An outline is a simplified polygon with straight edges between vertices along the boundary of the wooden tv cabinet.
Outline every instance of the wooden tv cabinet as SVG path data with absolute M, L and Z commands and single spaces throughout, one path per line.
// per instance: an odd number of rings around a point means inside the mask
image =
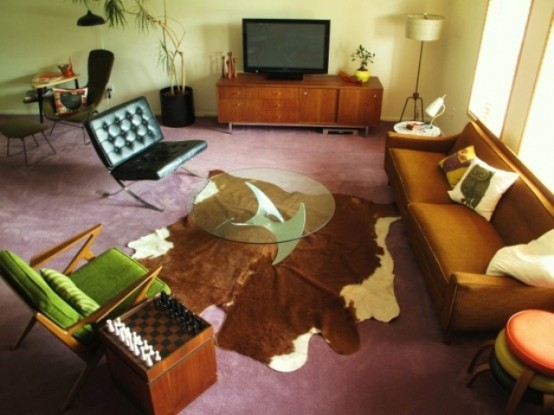
M 222 78 L 217 82 L 218 104 L 218 122 L 228 123 L 230 133 L 234 124 L 251 125 L 313 126 L 351 128 L 364 128 L 367 136 L 368 127 L 377 125 L 380 120 L 383 88 L 378 78 L 373 77 L 365 84 L 347 82 L 337 76 L 327 75 L 307 75 L 301 80 L 271 80 L 262 75 L 254 74 L 238 74 L 237 78 Z

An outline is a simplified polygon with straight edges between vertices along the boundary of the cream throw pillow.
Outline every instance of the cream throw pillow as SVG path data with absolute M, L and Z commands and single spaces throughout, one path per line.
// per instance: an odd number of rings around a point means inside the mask
M 448 192 L 450 198 L 454 201 L 465 205 L 469 207 L 489 222 L 499 201 L 502 196 L 515 181 L 518 177 L 517 173 L 500 170 L 493 167 L 476 157 L 471 163 L 461 180 L 457 184 L 454 189 Z
M 523 244 L 505 247 L 500 249 L 493 257 L 487 269 L 486 273 L 490 275 L 509 275 L 529 285 L 544 287 L 554 287 L 554 228 L 536 240 L 532 241 L 528 244 Z

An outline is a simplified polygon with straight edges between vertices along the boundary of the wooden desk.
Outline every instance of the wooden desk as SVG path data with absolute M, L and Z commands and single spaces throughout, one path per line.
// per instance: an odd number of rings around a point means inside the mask
M 31 81 L 31 87 L 37 90 L 37 99 L 39 107 L 39 114 L 41 124 L 43 121 L 43 104 L 42 106 L 43 93 L 46 89 L 63 83 L 69 82 L 73 80 L 75 83 L 75 88 L 79 88 L 78 77 L 79 79 L 79 74 L 75 74 L 72 76 L 66 77 L 58 73 L 52 73 L 48 72 L 37 74 Z M 26 102 L 32 102 L 31 100 Z
M 146 414 L 159 415 L 171 415 L 176 414 L 212 385 L 217 379 L 213 327 L 198 316 L 193 317 L 201 324 L 197 334 L 193 334 L 168 313 L 156 306 L 154 300 L 149 300 L 119 317 L 130 328 L 139 334 L 160 352 L 162 360 L 155 363 L 150 367 L 128 349 L 114 333 L 110 333 L 105 326 L 99 332 L 105 346 L 108 363 L 113 380 L 126 396 Z

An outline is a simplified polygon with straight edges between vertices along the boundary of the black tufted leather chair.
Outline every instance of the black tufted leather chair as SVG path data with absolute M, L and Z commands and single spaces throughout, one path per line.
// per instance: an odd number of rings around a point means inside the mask
M 170 141 L 163 141 L 164 137 L 157 121 L 145 97 L 140 97 L 114 107 L 95 116 L 85 122 L 85 126 L 94 147 L 103 163 L 117 183 L 128 193 L 147 207 L 159 211 L 163 209 L 153 205 L 132 192 L 123 182 L 127 181 L 148 180 L 158 180 L 173 172 L 187 161 L 207 148 L 207 143 L 202 140 Z

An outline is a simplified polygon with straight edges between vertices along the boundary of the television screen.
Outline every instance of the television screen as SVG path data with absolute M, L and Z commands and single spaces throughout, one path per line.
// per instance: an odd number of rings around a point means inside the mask
M 244 68 L 245 72 L 263 73 L 276 78 L 301 78 L 303 74 L 324 74 L 328 72 L 329 41 L 330 35 L 330 20 L 272 19 L 243 19 L 243 48 Z

